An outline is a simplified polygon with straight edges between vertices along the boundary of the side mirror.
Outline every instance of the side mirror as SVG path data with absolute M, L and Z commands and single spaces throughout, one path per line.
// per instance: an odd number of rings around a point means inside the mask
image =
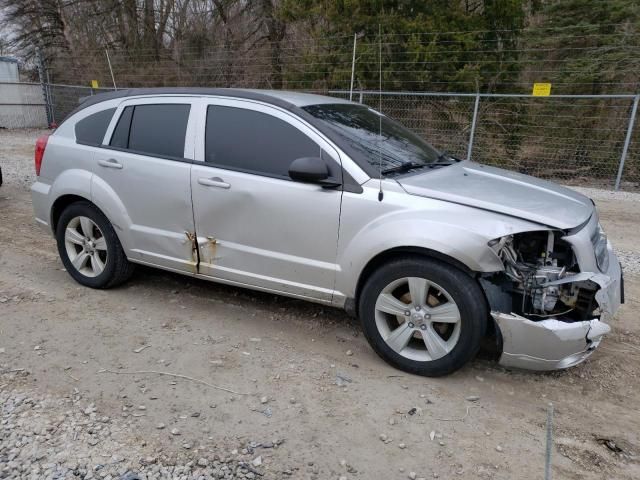
M 329 178 L 330 174 L 327 165 L 324 160 L 318 157 L 305 157 L 294 160 L 290 165 L 288 173 L 291 179 L 302 182 L 315 183 L 320 183 Z

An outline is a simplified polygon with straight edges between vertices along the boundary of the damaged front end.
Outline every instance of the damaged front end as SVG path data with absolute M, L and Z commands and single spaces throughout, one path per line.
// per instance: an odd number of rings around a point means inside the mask
M 593 352 L 610 328 L 605 322 L 612 317 L 622 301 L 622 281 L 620 265 L 595 216 L 578 231 L 545 230 L 520 233 L 499 238 L 488 243 L 504 265 L 504 271 L 483 275 L 480 280 L 491 306 L 491 314 L 495 321 L 502 341 L 501 365 L 536 370 L 552 370 L 570 367 L 583 361 Z

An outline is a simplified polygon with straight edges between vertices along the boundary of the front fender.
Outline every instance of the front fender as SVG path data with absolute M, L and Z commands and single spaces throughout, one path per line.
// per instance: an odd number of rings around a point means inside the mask
M 499 271 L 503 269 L 503 264 L 492 249 L 487 246 L 487 238 L 454 225 L 450 225 L 428 221 L 393 220 L 387 224 L 364 229 L 359 235 L 350 242 L 339 261 L 340 269 L 350 274 L 357 272 L 358 276 L 348 275 L 347 285 L 337 285 L 338 291 L 346 292 L 349 297 L 355 296 L 355 290 L 359 274 L 372 259 L 386 251 L 402 247 L 409 247 L 427 249 L 455 259 L 463 264 L 472 271 L 480 272 Z M 438 232 L 433 235 L 426 234 L 426 232 Z M 402 232 L 396 235 L 392 232 Z
M 488 245 L 488 241 L 502 236 L 530 230 L 545 228 L 535 223 L 497 213 L 444 201 L 413 196 L 386 188 L 383 202 L 377 201 L 377 192 L 366 192 L 357 198 L 344 195 L 337 263 L 339 269 L 336 281 L 336 291 L 353 298 L 361 272 L 372 259 L 388 250 L 404 247 L 411 247 L 432 250 L 461 262 L 470 270 L 476 272 L 494 272 L 503 270 L 503 263 Z

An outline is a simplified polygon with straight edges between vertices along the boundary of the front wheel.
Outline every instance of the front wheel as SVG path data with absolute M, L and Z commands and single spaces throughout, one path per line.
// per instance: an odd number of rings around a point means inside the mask
M 388 363 L 404 371 L 425 376 L 441 376 L 449 374 L 460 368 L 477 354 L 486 326 L 487 308 L 484 296 L 477 282 L 463 272 L 443 262 L 421 257 L 407 257 L 391 261 L 374 272 L 365 283 L 360 298 L 359 313 L 364 333 L 374 350 Z
M 133 265 L 128 262 L 118 238 L 111 224 L 102 212 L 95 206 L 88 202 L 78 202 L 70 205 L 63 211 L 57 225 L 56 236 L 59 253 L 65 268 L 72 277 L 81 284 L 93 288 L 109 288 L 124 282 L 130 277 L 133 271 Z

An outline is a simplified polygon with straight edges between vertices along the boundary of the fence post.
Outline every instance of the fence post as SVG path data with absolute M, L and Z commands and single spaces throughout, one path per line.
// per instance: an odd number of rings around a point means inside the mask
M 39 80 L 41 85 L 43 97 L 45 104 L 45 109 L 47 120 L 47 127 L 50 127 L 53 123 L 53 115 L 51 101 L 45 72 L 45 68 L 43 59 L 39 48 L 36 52 L 37 61 L 37 65 Z
M 57 128 L 54 105 L 55 101 L 54 97 L 52 93 L 50 77 L 49 70 L 45 70 L 46 76 L 46 88 L 48 95 L 50 108 L 51 118 L 52 122 L 50 126 L 52 128 Z
M 553 412 L 554 408 L 552 403 L 549 403 L 547 411 L 546 434 L 545 466 L 545 480 L 551 480 L 551 458 L 553 442 L 552 434 L 553 416 Z
M 619 190 L 623 172 L 624 166 L 634 127 L 635 119 L 640 99 L 640 94 L 636 94 L 634 98 L 631 114 L 628 125 L 625 141 L 621 155 L 620 160 L 619 166 L 615 183 L 615 191 Z
M 476 126 L 479 107 L 480 98 L 480 94 L 476 93 L 472 122 L 469 139 L 468 144 L 467 155 L 466 160 L 470 160 L 471 158 L 473 147 Z

